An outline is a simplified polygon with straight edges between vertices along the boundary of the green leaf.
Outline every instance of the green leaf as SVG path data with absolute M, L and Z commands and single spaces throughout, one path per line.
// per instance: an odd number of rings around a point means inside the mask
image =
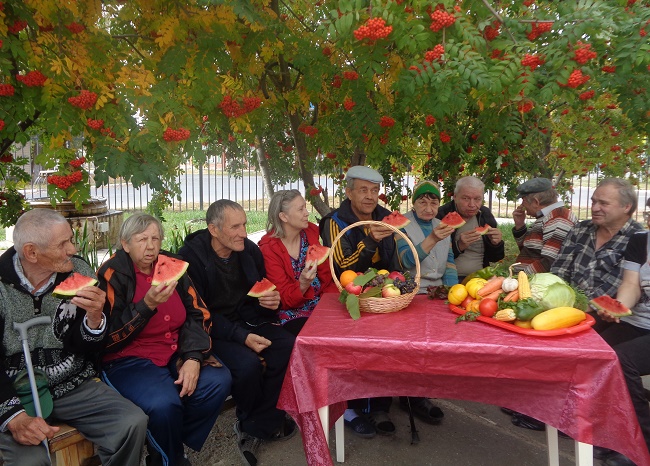
M 359 298 L 366 298 L 377 297 L 381 296 L 382 292 L 382 287 L 380 286 L 374 286 L 376 287 L 372 287 L 368 288 L 363 292 L 359 295 Z
M 360 318 L 359 299 L 357 295 L 352 294 L 348 294 L 346 301 L 346 307 L 349 313 L 353 320 L 357 320 Z
M 364 286 L 376 277 L 377 273 L 376 270 L 372 269 L 362 275 L 357 276 L 352 282 L 356 285 Z

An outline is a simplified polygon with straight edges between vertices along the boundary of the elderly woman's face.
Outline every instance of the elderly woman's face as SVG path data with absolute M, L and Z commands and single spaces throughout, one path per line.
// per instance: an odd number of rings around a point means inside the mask
M 142 232 L 132 236 L 128 242 L 122 241 L 122 246 L 125 252 L 127 252 L 139 270 L 145 273 L 151 273 L 153 264 L 157 258 L 161 247 L 161 236 L 157 225 L 152 223 Z
M 429 221 L 431 220 L 437 215 L 440 202 L 438 198 L 426 196 L 421 196 L 414 202 L 413 206 L 415 213 L 420 220 Z

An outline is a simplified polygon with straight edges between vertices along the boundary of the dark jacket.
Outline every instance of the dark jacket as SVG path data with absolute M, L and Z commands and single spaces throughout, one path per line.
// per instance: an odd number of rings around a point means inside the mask
M 484 243 L 484 248 L 483 267 L 489 266 L 491 262 L 497 262 L 501 260 L 505 257 L 505 246 L 503 241 L 496 245 L 492 243 L 486 234 L 482 239 Z M 488 225 L 492 227 L 497 227 L 497 222 L 490 210 L 486 207 L 482 206 L 476 216 L 479 227 L 480 226 Z M 450 212 L 456 212 L 455 200 L 448 203 L 440 207 L 436 218 L 441 219 Z M 457 229 L 451 234 L 453 252 L 456 259 L 463 252 L 458 249 L 456 238 Z
M 385 238 L 379 243 L 373 240 L 364 230 L 365 225 L 349 229 L 336 245 L 332 252 L 334 259 L 335 271 L 338 277 L 344 270 L 352 270 L 358 272 L 364 272 L 370 267 L 392 271 L 402 270 L 398 257 L 396 243 L 393 235 Z M 360 220 L 352 210 L 350 200 L 346 199 L 341 204 L 339 208 L 326 215 L 319 223 L 320 234 L 324 245 L 331 247 L 333 241 L 342 229 Z M 372 220 L 379 221 L 392 212 L 378 205 L 372 213 Z M 373 263 L 373 255 L 379 250 L 379 261 Z
M 112 257 L 101 266 L 98 272 L 99 285 L 107 294 L 105 313 L 108 317 L 109 336 L 106 345 L 105 352 L 109 353 L 118 351 L 131 344 L 153 316 L 157 313 L 157 309 L 152 310 L 145 304 L 144 299 L 134 303 L 136 279 L 133 261 L 123 249 L 119 249 Z M 208 356 L 211 348 L 211 342 L 209 335 L 211 324 L 209 313 L 186 272 L 179 280 L 176 287 L 187 313 L 185 322 L 179 332 L 178 353 L 183 361 L 192 358 L 202 360 Z M 167 252 L 160 251 L 160 255 L 179 257 Z
M 243 344 L 251 331 L 244 325 L 257 326 L 267 322 L 278 323 L 278 318 L 275 310 L 270 310 L 259 305 L 259 300 L 246 295 L 242 296 L 237 309 L 238 320 L 234 322 L 229 320 L 219 312 L 220 304 L 220 291 L 224 286 L 217 281 L 216 261 L 220 260 L 211 244 L 211 235 L 207 229 L 202 229 L 188 235 L 179 253 L 189 264 L 188 272 L 197 290 L 209 309 L 213 322 L 214 329 L 213 334 L 216 338 L 228 341 L 235 341 Z M 266 275 L 263 257 L 257 245 L 249 239 L 245 239 L 244 251 L 234 251 L 233 255 L 238 256 L 246 282 L 246 288 L 250 290 L 257 281 L 262 280 Z

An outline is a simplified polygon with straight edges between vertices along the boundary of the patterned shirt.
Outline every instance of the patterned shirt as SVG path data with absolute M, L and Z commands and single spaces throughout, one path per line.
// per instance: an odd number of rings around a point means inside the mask
M 538 217 L 529 229 L 525 226 L 518 230 L 513 227 L 513 235 L 520 251 L 515 261 L 522 264 L 514 267 L 515 271 L 523 270 L 528 274 L 543 272 L 548 272 L 554 261 L 558 256 L 563 243 L 569 232 L 578 220 L 574 213 L 561 202 L 557 202 L 544 208 L 539 212 Z
M 560 251 L 559 256 L 552 265 L 551 272 L 559 276 L 569 283 L 579 288 L 591 299 L 603 295 L 616 296 L 616 292 L 622 281 L 624 256 L 629 239 L 635 232 L 643 230 L 642 225 L 632 219 L 628 219 L 624 226 L 606 243 L 597 250 L 595 248 L 597 227 L 589 220 L 585 220 L 576 224 L 567 237 Z

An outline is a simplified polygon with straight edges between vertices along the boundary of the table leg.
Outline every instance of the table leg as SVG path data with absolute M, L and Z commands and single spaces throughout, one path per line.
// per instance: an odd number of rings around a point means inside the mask
M 593 446 L 589 444 L 576 441 L 575 442 L 576 466 L 593 466 Z
M 342 415 L 335 423 L 335 428 L 336 450 L 336 458 L 337 462 L 342 463 L 345 461 L 344 431 L 344 418 Z
M 329 406 L 325 406 L 318 409 L 318 412 L 322 427 L 324 431 L 325 439 L 329 447 Z
M 557 429 L 549 425 L 546 425 L 547 450 L 548 458 L 548 462 L 549 466 L 559 466 L 559 453 L 558 434 Z

